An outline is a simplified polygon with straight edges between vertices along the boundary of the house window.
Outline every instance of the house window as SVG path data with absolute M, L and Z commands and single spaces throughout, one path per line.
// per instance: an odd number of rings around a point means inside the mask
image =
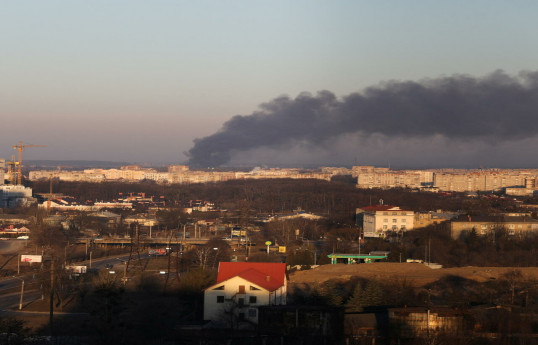
M 401 230 L 405 230 L 406 229 L 406 225 L 401 225 Z
M 397 225 L 393 225 L 392 228 L 392 230 L 397 230 Z
M 388 223 L 388 218 L 384 218 L 383 222 Z
M 241 294 L 245 294 L 245 287 L 244 285 L 240 285 L 239 288 L 239 292 L 237 293 Z
M 383 230 L 387 230 L 388 228 L 388 226 L 387 225 L 383 225 Z
M 487 225 L 483 224 L 481 225 L 481 229 L 487 229 Z
M 257 315 L 257 309 L 253 308 L 250 308 L 248 311 L 248 317 L 251 318 L 255 318 Z
M 212 290 L 224 290 L 224 285 L 217 287 Z
M 402 219 L 401 221 L 402 223 L 406 223 L 407 219 Z
M 257 301 L 257 296 L 249 296 L 249 304 L 255 304 Z
M 397 219 L 392 219 L 393 224 L 394 223 L 397 223 Z
M 243 298 L 239 298 L 238 301 L 238 305 L 239 307 L 243 307 L 245 304 L 245 299 Z
M 224 303 L 224 296 L 219 296 L 221 295 L 217 296 L 217 303 Z
M 258 288 L 255 288 L 257 287 L 251 285 L 250 288 L 251 291 L 261 290 Z

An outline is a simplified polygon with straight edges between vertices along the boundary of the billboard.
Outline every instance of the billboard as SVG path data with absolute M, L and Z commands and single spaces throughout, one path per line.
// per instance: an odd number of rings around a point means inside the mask
M 72 271 L 73 273 L 84 274 L 82 273 L 87 273 L 87 266 L 77 265 L 73 265 L 69 266 L 66 266 L 66 270 Z
M 166 249 L 149 249 L 149 255 L 155 255 L 157 256 L 166 255 Z
M 21 262 L 36 263 L 41 263 L 42 261 L 42 255 L 21 255 Z

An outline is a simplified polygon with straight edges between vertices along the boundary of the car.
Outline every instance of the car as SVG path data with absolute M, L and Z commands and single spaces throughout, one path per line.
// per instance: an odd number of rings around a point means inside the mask
M 112 269 L 113 268 L 113 264 L 108 263 L 103 266 L 107 269 Z

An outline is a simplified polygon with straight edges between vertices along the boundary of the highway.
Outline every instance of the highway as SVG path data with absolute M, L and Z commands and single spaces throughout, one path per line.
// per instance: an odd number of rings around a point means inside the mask
M 4 278 L 0 279 L 0 311 L 12 308 L 17 308 L 20 302 L 20 296 L 22 281 L 24 280 L 23 306 L 42 297 L 39 284 L 35 275 L 31 273 L 14 277 Z M 95 259 L 91 261 L 91 269 L 104 269 L 110 266 L 110 270 L 115 270 L 117 274 L 122 274 L 125 268 L 125 264 L 129 258 L 128 254 Z M 87 266 L 90 270 L 90 261 L 79 262 L 73 265 Z M 138 255 L 132 254 L 131 263 L 138 260 Z M 140 254 L 140 259 L 145 259 L 149 257 L 149 254 Z

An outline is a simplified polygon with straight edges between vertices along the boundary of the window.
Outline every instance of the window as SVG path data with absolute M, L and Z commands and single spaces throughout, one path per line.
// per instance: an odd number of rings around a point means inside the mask
M 401 220 L 402 223 L 406 223 L 407 219 L 406 220 L 405 218 Z
M 224 290 L 224 285 L 217 287 L 212 290 Z
M 397 212 L 393 212 L 392 215 L 397 215 L 398 213 Z
M 487 225 L 483 224 L 481 225 L 481 229 L 487 229 Z
M 393 224 L 394 223 L 397 223 L 397 219 L 392 219 Z
M 383 222 L 388 223 L 388 218 L 384 218 Z
M 257 296 L 249 296 L 249 304 L 255 304 L 257 301 Z
M 401 225 L 401 230 L 405 230 L 406 228 L 406 226 L 405 225 Z
M 383 225 L 383 230 L 387 230 L 388 228 L 388 226 L 387 225 Z
M 244 285 L 240 285 L 239 288 L 239 292 L 237 293 L 241 294 L 245 294 L 245 287 Z
M 253 308 L 250 308 L 248 311 L 248 317 L 251 318 L 255 318 L 257 315 L 257 309 Z
M 251 291 L 261 290 L 258 288 L 255 288 L 257 287 L 251 285 L 250 288 Z
M 245 304 L 245 299 L 243 298 L 239 298 L 238 301 L 238 305 L 239 307 L 243 307 Z
M 221 295 L 217 296 L 217 303 L 224 303 L 224 296 L 219 296 Z
M 392 230 L 397 230 L 397 225 L 393 225 L 392 228 Z

